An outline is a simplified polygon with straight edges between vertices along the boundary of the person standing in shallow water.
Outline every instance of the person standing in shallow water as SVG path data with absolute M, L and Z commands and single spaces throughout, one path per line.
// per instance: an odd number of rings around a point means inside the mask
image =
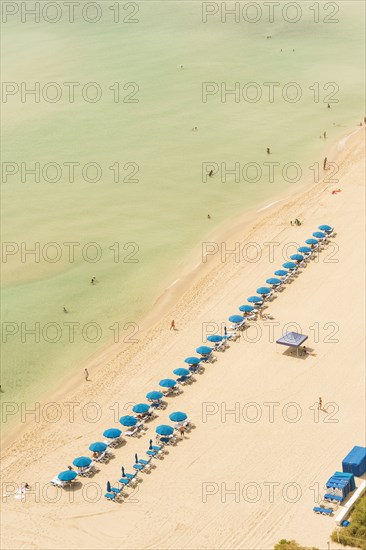
M 270 148 L 267 148 L 267 154 L 270 154 L 271 153 Z

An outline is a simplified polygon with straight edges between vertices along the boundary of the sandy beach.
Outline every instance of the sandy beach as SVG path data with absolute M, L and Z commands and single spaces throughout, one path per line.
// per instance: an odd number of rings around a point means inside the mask
M 270 550 L 280 538 L 295 539 L 301 544 L 326 549 L 335 519 L 316 515 L 311 510 L 327 478 L 341 467 L 341 460 L 354 445 L 365 445 L 364 324 L 364 159 L 365 127 L 341 144 L 337 157 L 339 183 L 314 183 L 297 193 L 232 225 L 193 252 L 188 265 L 201 265 L 189 275 L 183 271 L 178 282 L 174 276 L 169 287 L 140 327 L 139 341 L 121 349 L 118 344 L 88 364 L 91 382 L 83 382 L 82 373 L 49 404 L 40 404 L 38 421 L 30 425 L 2 451 L 2 548 L 7 549 L 181 549 Z M 104 440 L 102 433 L 106 428 L 119 426 L 118 418 L 129 413 L 134 403 L 145 402 L 146 392 L 157 389 L 159 380 L 170 376 L 204 342 L 207 334 L 221 331 L 229 316 L 272 275 L 322 223 L 336 227 L 336 236 L 266 308 L 274 320 L 252 322 L 243 335 L 211 364 L 178 396 L 166 398 L 168 406 L 149 424 L 146 435 L 128 439 L 94 477 L 80 480 L 73 491 L 52 488 L 48 482 L 77 456 L 90 455 L 89 443 Z M 131 472 L 135 451 L 143 458 L 157 425 L 169 423 L 169 413 L 185 410 L 195 427 L 155 464 L 150 474 L 140 474 L 138 488 L 121 505 L 105 501 L 104 496 L 107 481 L 118 481 L 122 465 Z M 309 355 L 298 358 L 277 347 L 275 341 L 288 329 L 308 334 Z M 22 503 L 10 494 L 24 481 L 33 487 Z M 213 251 L 208 261 L 202 264 L 201 249 Z M 289 224 L 297 217 L 303 222 L 300 228 Z M 170 320 L 174 319 L 178 330 L 169 332 Z M 325 411 L 316 410 L 321 395 Z M 330 548 L 341 548 L 331 541 Z

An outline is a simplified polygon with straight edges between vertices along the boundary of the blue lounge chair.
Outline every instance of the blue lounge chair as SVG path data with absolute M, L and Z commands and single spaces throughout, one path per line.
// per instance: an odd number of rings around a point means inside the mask
M 107 500 L 111 501 L 115 501 L 116 499 L 116 494 L 112 492 L 106 492 L 108 493 L 104 493 L 106 494 L 104 495 Z
M 314 507 L 313 510 L 315 513 L 329 516 L 333 514 L 333 509 L 324 508 L 320 507 Z
M 337 502 L 341 502 L 344 500 L 343 496 L 329 493 L 328 493 L 324 495 L 324 500 Z

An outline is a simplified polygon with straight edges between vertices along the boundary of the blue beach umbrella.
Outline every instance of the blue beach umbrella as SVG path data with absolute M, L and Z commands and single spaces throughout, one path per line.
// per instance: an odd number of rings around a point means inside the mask
M 109 439 L 113 439 L 117 438 L 121 436 L 122 432 L 120 429 L 116 428 L 111 428 L 109 429 L 108 429 L 103 432 L 103 436 Z
M 302 246 L 298 248 L 298 251 L 303 254 L 307 254 L 312 252 L 312 249 L 306 246 Z
M 132 409 L 134 413 L 140 414 L 144 414 L 148 412 L 150 408 L 150 405 L 143 403 L 138 404 L 134 405 Z
M 283 264 L 283 268 L 284 267 L 287 269 L 294 269 L 298 266 L 294 263 L 292 262 L 287 262 Z
M 223 337 L 219 335 L 211 335 L 207 337 L 207 340 L 211 342 L 216 343 L 221 342 L 223 339 Z
M 306 244 L 313 245 L 319 244 L 318 243 L 318 241 L 317 240 L 313 238 L 310 238 L 305 240 Z
M 290 256 L 290 259 L 296 261 L 302 261 L 304 258 L 304 256 L 300 254 L 294 254 Z
M 271 285 L 278 285 L 282 283 L 282 281 L 280 279 L 276 278 L 270 278 L 266 280 L 267 283 Z
M 327 225 L 322 225 L 317 228 L 320 230 L 326 232 L 330 232 L 334 229 L 331 226 Z
M 238 308 L 241 312 L 248 313 L 252 312 L 254 309 L 254 307 L 249 305 L 243 305 Z
M 135 426 L 138 422 L 138 420 L 134 417 L 130 415 L 126 415 L 126 416 L 121 417 L 119 421 L 123 426 L 130 427 Z
M 196 349 L 196 352 L 201 355 L 208 355 L 212 352 L 212 348 L 211 348 L 207 346 L 201 346 Z
M 187 419 L 187 415 L 183 412 L 174 412 L 169 415 L 169 419 L 174 422 L 182 422 L 186 420 Z
M 161 392 L 157 391 L 151 391 L 146 394 L 146 398 L 149 399 L 154 400 L 158 400 L 162 398 L 163 396 L 163 394 Z
M 266 287 L 261 287 L 257 289 L 256 292 L 261 295 L 265 295 L 270 294 L 271 290 L 270 288 Z
M 230 322 L 235 323 L 241 323 L 244 319 L 244 317 L 240 315 L 231 315 L 228 319 Z
M 58 479 L 62 481 L 70 481 L 74 480 L 77 477 L 78 473 L 72 470 L 67 470 L 58 474 Z
M 109 481 L 107 481 L 107 484 L 106 489 L 109 494 L 111 491 L 111 485 Z
M 247 301 L 251 303 L 259 303 L 263 301 L 263 299 L 258 296 L 252 296 L 248 298 Z
M 169 435 L 173 434 L 174 430 L 173 427 L 172 427 L 168 425 L 161 425 L 156 428 L 156 433 L 160 435 Z
M 73 464 L 74 465 L 77 467 L 82 468 L 87 467 L 91 464 L 92 460 L 91 458 L 82 456 L 74 459 Z
M 162 388 L 163 387 L 171 388 L 175 386 L 176 386 L 176 381 L 172 379 L 164 379 L 159 382 L 159 384 Z
M 281 270 L 277 270 L 273 273 L 276 275 L 282 277 L 287 275 L 288 273 L 288 271 L 287 270 L 283 270 L 279 269 Z
M 184 368 L 178 368 L 173 371 L 173 372 L 175 375 L 180 377 L 183 376 L 187 376 L 191 374 L 191 373 L 188 369 Z
M 312 235 L 318 239 L 322 239 L 326 237 L 326 234 L 324 232 L 318 231 L 316 233 L 315 231 Z
M 201 361 L 201 359 L 193 356 L 194 357 L 188 357 L 183 361 L 186 363 L 190 365 L 198 365 Z
M 103 452 L 107 449 L 108 445 L 106 443 L 102 442 L 94 442 L 96 443 L 92 443 L 89 447 L 89 450 L 93 451 L 91 452 L 95 452 L 99 453 Z

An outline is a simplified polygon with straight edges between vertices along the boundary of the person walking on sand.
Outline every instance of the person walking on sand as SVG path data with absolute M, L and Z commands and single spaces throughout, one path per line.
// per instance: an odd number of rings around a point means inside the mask
M 208 219 L 211 219 L 211 217 L 209 213 L 207 216 Z
M 96 282 L 96 278 L 94 275 L 91 279 L 91 284 L 93 284 L 93 286 Z
M 89 381 L 89 374 L 87 368 L 86 369 L 85 367 L 84 372 L 85 381 Z
M 208 177 L 212 177 L 213 175 L 213 169 L 211 169 L 208 175 L 210 176 Z
M 185 431 L 186 431 L 184 426 L 182 424 L 179 428 L 179 432 L 181 436 L 182 440 L 184 437 Z
M 68 312 L 65 306 L 63 306 L 63 309 L 64 313 L 68 313 Z
M 175 321 L 173 320 L 171 321 L 170 330 L 176 330 Z
M 270 152 L 270 148 L 267 148 L 267 153 L 268 155 L 272 152 Z
M 326 170 L 327 168 L 327 157 L 325 157 L 323 164 L 323 170 Z
M 328 138 L 327 137 L 327 133 L 325 130 L 323 135 L 324 139 Z
M 327 108 L 330 109 L 331 109 L 331 107 L 329 103 L 328 102 Z
M 319 397 L 318 405 L 318 409 L 321 410 L 322 410 L 322 399 L 323 398 Z

